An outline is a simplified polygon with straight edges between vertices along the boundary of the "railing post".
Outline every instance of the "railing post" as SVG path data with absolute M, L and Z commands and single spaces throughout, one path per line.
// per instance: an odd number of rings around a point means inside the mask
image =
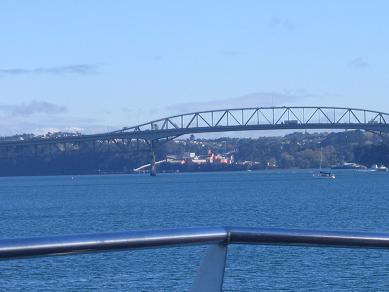
M 215 245 L 211 245 L 208 249 L 202 261 L 197 275 L 193 283 L 190 292 L 220 292 L 222 291 L 224 276 L 225 267 L 227 252 L 227 244 L 219 244 Z

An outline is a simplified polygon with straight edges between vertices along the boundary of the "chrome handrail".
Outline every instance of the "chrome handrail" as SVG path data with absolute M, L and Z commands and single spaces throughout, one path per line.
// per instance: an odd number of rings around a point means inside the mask
M 13 259 L 21 257 L 61 255 L 80 253 L 141 248 L 148 248 L 181 245 L 221 243 L 226 239 L 226 230 L 223 228 L 188 228 L 184 229 L 153 230 L 143 231 L 134 231 L 113 233 L 87 234 L 59 236 L 0 240 L 0 259 Z
M 295 229 L 260 228 L 234 227 L 204 227 L 202 228 L 189 228 L 142 231 L 135 231 L 116 233 L 90 234 L 12 239 L 6 239 L 0 240 L 0 259 L 5 260 L 15 259 L 23 257 L 61 255 L 142 248 L 152 248 L 201 244 L 211 244 L 199 270 L 199 273 L 192 287 L 192 291 L 221 291 L 222 287 L 227 249 L 228 244 L 288 245 L 295 246 L 306 246 L 360 248 L 378 248 L 389 249 L 389 233 L 374 233 L 339 231 L 319 231 Z

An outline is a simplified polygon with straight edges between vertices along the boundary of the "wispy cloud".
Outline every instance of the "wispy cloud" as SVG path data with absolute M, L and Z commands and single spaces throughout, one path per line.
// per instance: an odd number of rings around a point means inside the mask
M 30 69 L 22 68 L 10 68 L 0 69 L 0 76 L 10 76 L 21 75 L 34 74 L 55 75 L 72 74 L 85 75 L 94 74 L 98 73 L 99 65 L 95 64 L 76 64 L 74 65 L 61 66 L 45 67 L 39 67 Z
M 235 56 L 242 55 L 243 53 L 243 52 L 236 50 L 221 49 L 221 50 L 216 51 L 217 54 L 227 56 Z
M 29 126 L 24 125 L 20 122 L 16 130 L 12 133 L 24 133 L 45 134 L 49 132 L 67 132 L 87 134 L 102 133 L 120 129 L 120 126 L 110 126 L 101 124 L 98 120 L 94 119 L 73 117 L 68 116 L 57 119 L 43 119 L 37 120 Z
M 127 120 L 127 124 L 123 125 L 126 126 L 133 126 L 139 124 L 162 117 L 169 114 L 169 112 L 167 112 L 163 109 L 154 107 L 152 107 L 145 109 L 135 107 L 131 108 L 127 107 L 124 107 L 121 109 L 123 117 Z
M 163 60 L 164 57 L 160 55 L 154 55 L 156 56 L 151 56 L 149 57 L 150 59 L 155 61 L 159 61 Z
M 140 57 L 142 58 L 142 59 L 150 61 L 157 62 L 161 61 L 165 59 L 165 56 L 161 55 L 145 55 Z
M 253 93 L 238 97 L 201 102 L 182 103 L 169 106 L 167 109 L 169 112 L 180 113 L 194 112 L 206 110 L 211 110 L 227 108 L 255 107 L 259 106 L 263 106 L 282 105 L 289 104 L 299 98 L 307 97 L 310 95 L 304 91 L 300 91 L 296 92 L 287 91 L 282 93 L 272 92 L 261 92 Z
M 17 134 L 29 133 L 38 134 L 45 134 L 49 132 L 79 132 L 84 134 L 101 133 L 116 130 L 122 128 L 118 125 L 110 125 L 109 123 L 105 123 L 100 119 L 73 116 L 68 114 L 54 115 L 45 115 L 23 116 L 12 116 L 5 118 L 1 124 L 0 122 L 0 136 L 11 136 Z
M 17 104 L 9 105 L 11 104 L 1 105 L 0 103 L 0 115 L 5 116 L 29 116 L 35 114 L 54 114 L 63 113 L 67 112 L 67 107 L 62 105 L 55 104 L 44 101 L 36 101 L 34 100 L 27 103 Z
M 364 69 L 370 66 L 370 64 L 365 60 L 361 57 L 357 57 L 349 62 L 348 65 L 349 66 L 356 69 Z
M 285 19 L 277 17 L 272 17 L 268 22 L 268 26 L 273 29 L 281 29 L 290 31 L 294 30 L 296 26 L 294 22 L 293 21 L 289 19 Z

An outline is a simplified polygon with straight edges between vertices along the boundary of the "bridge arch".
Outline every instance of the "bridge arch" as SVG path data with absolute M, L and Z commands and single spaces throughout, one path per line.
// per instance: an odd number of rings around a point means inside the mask
M 114 131 L 106 134 L 113 135 L 128 135 L 149 140 L 156 140 L 168 137 L 177 137 L 185 134 L 215 132 L 240 131 L 258 130 L 307 129 L 357 129 L 380 132 L 389 132 L 389 114 L 382 112 L 362 109 L 339 107 L 290 107 L 285 106 L 281 107 L 265 107 L 237 108 L 196 112 L 176 115 L 152 121 L 132 127 L 126 127 L 120 130 Z
M 244 131 L 257 130 L 290 130 L 313 129 L 357 129 L 383 133 L 389 133 L 389 114 L 384 112 L 362 109 L 339 107 L 310 107 L 284 106 L 282 107 L 258 107 L 225 109 L 196 112 L 176 115 L 152 121 L 131 127 L 126 127 L 119 130 L 100 134 L 47 138 L 35 138 L 27 140 L 7 141 L 0 141 L 0 147 L 7 149 L 32 145 L 36 148 L 42 144 L 48 144 L 50 150 L 53 144 L 64 144 L 65 151 L 67 143 L 79 144 L 84 142 L 109 141 L 114 141 L 122 139 L 130 140 L 134 139 L 147 141 L 150 147 L 151 159 L 150 164 L 151 168 L 150 175 L 156 175 L 155 149 L 158 144 L 186 134 L 216 132 Z
M 106 133 L 48 138 L 35 138 L 27 140 L 6 140 L 0 141 L 0 146 L 30 145 L 58 143 L 75 143 L 87 141 L 96 141 L 118 139 L 142 139 L 150 142 L 161 140 L 169 140 L 187 134 L 217 132 L 261 130 L 290 130 L 313 129 L 357 129 L 378 132 L 389 133 L 389 113 L 362 109 L 339 107 L 312 107 L 283 106 L 281 107 L 259 107 L 212 110 L 175 115 L 141 124 Z

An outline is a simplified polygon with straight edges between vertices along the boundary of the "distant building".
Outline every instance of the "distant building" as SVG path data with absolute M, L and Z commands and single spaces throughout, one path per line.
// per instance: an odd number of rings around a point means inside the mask
M 213 153 L 210 149 L 207 156 L 196 155 L 196 153 L 192 152 L 186 152 L 180 157 L 177 155 L 167 155 L 167 162 L 172 163 L 176 163 L 178 162 L 182 164 L 188 163 L 201 164 L 232 164 L 234 163 L 234 159 L 233 155 L 224 155 Z

